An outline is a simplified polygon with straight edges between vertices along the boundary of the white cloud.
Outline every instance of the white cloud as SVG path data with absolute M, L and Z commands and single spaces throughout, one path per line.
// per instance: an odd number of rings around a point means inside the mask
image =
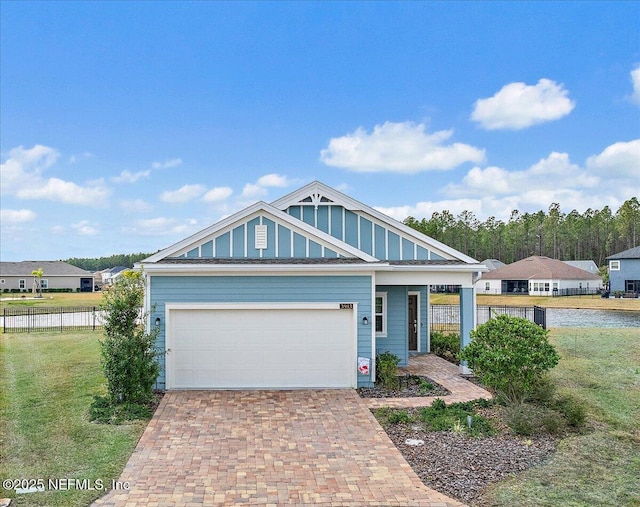
M 151 170 L 140 171 L 133 173 L 127 170 L 122 170 L 120 175 L 112 178 L 112 181 L 119 183 L 134 183 L 142 178 L 147 178 L 151 174 Z
M 255 198 L 267 195 L 269 190 L 257 184 L 247 183 L 244 187 L 240 198 Z
M 604 149 L 600 154 L 589 157 L 586 162 L 587 168 L 595 174 L 598 174 L 606 178 L 617 177 L 628 177 L 635 180 L 637 186 L 640 186 L 640 139 L 636 139 L 628 142 L 618 142 L 611 145 Z
M 165 202 L 172 203 L 183 203 L 200 197 L 206 190 L 205 186 L 198 184 L 194 184 L 192 185 L 185 185 L 175 191 L 165 191 L 160 195 L 160 199 Z
M 631 71 L 631 77 L 633 89 L 633 92 L 631 96 L 631 100 L 638 105 L 640 105 L 640 65 Z
M 71 225 L 72 229 L 76 231 L 79 235 L 90 236 L 98 234 L 98 229 L 91 225 L 86 219 L 75 224 Z
M 156 217 L 157 218 L 143 219 L 136 220 L 132 226 L 123 227 L 123 233 L 128 234 L 133 234 L 143 236 L 161 236 L 186 235 L 196 231 L 198 227 L 198 222 L 194 219 L 187 219 L 181 222 L 174 218 Z
M 203 197 L 202 200 L 206 202 L 218 202 L 223 201 L 229 197 L 233 192 L 231 188 L 227 187 L 214 187 L 206 192 Z
M 86 151 L 79 154 L 73 155 L 69 158 L 69 163 L 71 164 L 75 164 L 83 160 L 93 157 L 93 153 Z
M 54 165 L 60 155 L 55 149 L 41 145 L 37 145 L 30 149 L 24 149 L 23 145 L 9 151 L 9 157 L 6 162 L 0 165 L 1 190 L 3 194 L 14 195 L 21 199 L 46 199 L 71 204 L 94 206 L 105 206 L 110 192 L 104 185 L 102 180 L 88 183 L 83 185 L 53 177 L 47 179 L 43 178 L 42 173 Z
M 152 163 L 152 168 L 155 169 L 163 169 L 176 167 L 181 165 L 183 161 L 179 158 L 173 158 L 175 159 L 171 159 L 163 161 L 156 161 Z
M 27 222 L 35 220 L 37 214 L 31 210 L 25 209 L 16 210 L 10 209 L 2 209 L 0 212 L 0 222 L 3 226 L 6 225 L 13 225 Z
M 261 177 L 257 180 L 257 185 L 264 187 L 275 187 L 282 188 L 290 186 L 293 182 L 285 176 L 274 173 L 270 173 Z
M 445 144 L 453 134 L 453 130 L 445 130 L 427 134 L 423 123 L 403 122 L 399 123 L 387 122 L 381 125 L 376 125 L 371 133 L 360 127 L 353 132 L 341 137 L 331 139 L 327 148 L 322 150 L 320 158 L 324 164 L 334 167 L 338 167 L 357 172 L 393 172 L 411 174 L 429 170 L 448 170 L 467 162 L 481 163 L 485 156 L 484 150 L 462 143 Z
M 141 199 L 135 199 L 131 200 L 121 200 L 120 205 L 125 211 L 137 213 L 143 213 L 151 211 L 154 207 L 152 205 Z
M 562 85 L 548 79 L 540 79 L 536 85 L 527 85 L 521 82 L 515 82 L 506 85 L 492 97 L 477 100 L 471 116 L 472 120 L 480 123 L 481 127 L 488 130 L 506 129 L 519 130 L 538 124 L 562 118 L 571 112 L 576 104 L 568 98 L 568 92 Z

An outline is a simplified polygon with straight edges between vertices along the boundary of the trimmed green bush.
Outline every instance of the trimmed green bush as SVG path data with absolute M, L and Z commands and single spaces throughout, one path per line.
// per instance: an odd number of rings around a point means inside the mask
M 411 419 L 407 412 L 402 410 L 398 410 L 400 411 L 395 411 L 390 414 L 388 418 L 388 421 L 390 424 L 409 423 Z
M 430 352 L 451 362 L 457 364 L 459 363 L 460 343 L 460 338 L 458 334 L 447 334 L 439 332 L 432 332 L 430 336 Z
M 376 381 L 384 388 L 388 390 L 397 389 L 399 385 L 397 374 L 397 368 L 400 361 L 400 358 L 388 351 L 376 354 Z
M 461 360 L 467 361 L 469 366 L 484 385 L 495 390 L 498 395 L 508 402 L 521 402 L 529 396 L 543 373 L 557 365 L 559 356 L 548 340 L 548 332 L 537 325 L 525 319 L 501 315 L 481 325 L 471 332 L 471 342 L 460 354 Z

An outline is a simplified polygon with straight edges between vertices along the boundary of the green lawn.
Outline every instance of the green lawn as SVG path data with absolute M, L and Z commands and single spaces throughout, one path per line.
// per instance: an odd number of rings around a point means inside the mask
M 88 411 L 93 395 L 105 393 L 104 379 L 99 363 L 99 331 L 67 334 L 53 333 L 9 334 L 0 335 L 0 479 L 43 479 L 47 484 L 49 479 L 87 481 L 88 485 L 99 479 L 105 484 L 111 484 L 111 479 L 117 479 L 144 429 L 146 422 L 138 422 L 121 426 L 98 425 L 88 421 Z M 0 487 L 0 497 L 16 498 L 15 505 L 62 506 L 84 506 L 105 492 L 69 490 L 17 495 Z
M 572 436 L 561 441 L 554 457 L 546 463 L 490 488 L 485 498 L 486 505 L 503 506 L 616 506 L 640 506 L 640 329 L 572 329 L 552 329 L 551 338 L 563 358 L 552 373 L 558 384 L 560 392 L 571 392 L 587 404 L 589 416 L 589 429 L 585 434 Z
M 32 293 L 18 294 L 8 294 L 4 293 L 0 295 L 0 310 L 7 307 L 44 306 L 60 307 L 83 306 L 97 306 L 101 303 L 102 292 L 84 293 L 48 293 L 44 292 L 42 298 L 33 298 Z M 22 298 L 23 294 L 26 297 Z

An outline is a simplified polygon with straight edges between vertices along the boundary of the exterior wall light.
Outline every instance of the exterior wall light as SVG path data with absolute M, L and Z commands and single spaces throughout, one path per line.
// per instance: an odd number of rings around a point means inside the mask
M 365 315 L 362 320 L 362 324 L 365 325 L 365 326 L 369 324 L 369 321 L 367 317 Z
M 155 320 L 155 326 L 158 327 L 160 326 L 161 322 L 160 316 L 159 318 L 158 316 Z

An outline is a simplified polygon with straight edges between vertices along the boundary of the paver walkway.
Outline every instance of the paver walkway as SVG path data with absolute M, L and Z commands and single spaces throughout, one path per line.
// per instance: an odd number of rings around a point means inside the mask
M 478 399 L 491 399 L 491 394 L 487 391 L 460 376 L 459 367 L 433 354 L 426 354 L 410 357 L 408 366 L 399 368 L 400 372 L 427 376 L 450 391 L 450 395 L 441 397 L 447 404 L 470 401 Z M 369 408 L 392 407 L 392 408 L 429 406 L 437 397 L 411 397 L 407 398 L 369 398 L 364 400 Z
M 354 390 L 302 390 L 296 391 L 174 391 L 166 394 L 119 479 L 130 483 L 130 490 L 112 491 L 93 504 L 101 506 L 153 507 L 250 504 L 268 505 L 393 506 L 458 507 L 462 504 L 425 486 L 416 475 Z

